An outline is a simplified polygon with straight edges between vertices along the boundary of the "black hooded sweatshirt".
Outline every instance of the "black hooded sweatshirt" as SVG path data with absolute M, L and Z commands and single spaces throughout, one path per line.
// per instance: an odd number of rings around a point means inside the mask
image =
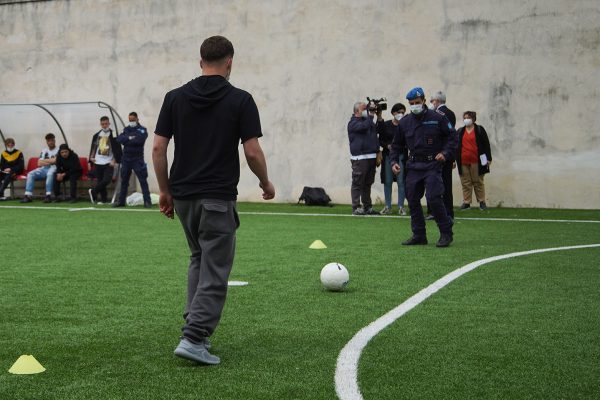
M 240 172 L 238 148 L 239 143 L 262 135 L 258 109 L 250 94 L 233 86 L 222 76 L 213 75 L 199 77 L 182 86 L 167 93 L 158 118 L 155 134 L 169 138 L 174 137 L 175 145 L 174 157 L 170 172 L 169 181 L 171 193 L 175 199 L 212 198 L 226 200 L 236 200 Z

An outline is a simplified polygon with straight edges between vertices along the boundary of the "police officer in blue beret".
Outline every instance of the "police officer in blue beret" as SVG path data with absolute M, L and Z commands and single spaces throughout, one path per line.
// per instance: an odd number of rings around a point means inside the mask
M 448 215 L 443 202 L 444 185 L 442 179 L 442 170 L 445 160 L 453 159 L 457 148 L 457 136 L 454 127 L 442 113 L 427 109 L 423 88 L 415 87 L 408 92 L 406 97 L 410 106 L 411 113 L 400 120 L 397 131 L 393 140 L 390 155 L 390 161 L 394 174 L 400 173 L 399 156 L 405 147 L 408 148 L 408 159 L 406 165 L 406 193 L 411 217 L 412 237 L 401 244 L 406 245 L 423 245 L 427 244 L 425 221 L 421 204 L 421 199 L 425 193 L 432 212 L 441 234 L 436 247 L 448 247 L 453 239 L 452 222 Z

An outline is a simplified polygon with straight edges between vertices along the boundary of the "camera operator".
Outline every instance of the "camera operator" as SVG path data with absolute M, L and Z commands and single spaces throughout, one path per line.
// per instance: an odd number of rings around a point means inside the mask
M 363 102 L 355 102 L 353 109 L 353 114 L 347 126 L 350 147 L 352 170 L 352 179 L 351 192 L 353 215 L 379 215 L 379 213 L 372 208 L 371 193 L 371 187 L 374 182 L 376 167 L 376 161 L 379 150 L 379 144 L 376 129 L 376 123 L 379 119 L 383 123 L 380 110 L 378 113 L 376 107 L 367 109 L 367 104 Z

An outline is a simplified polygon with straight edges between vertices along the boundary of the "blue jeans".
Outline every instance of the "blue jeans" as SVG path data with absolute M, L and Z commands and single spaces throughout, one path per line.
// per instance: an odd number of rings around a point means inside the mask
M 389 161 L 389 154 L 384 157 L 383 163 L 385 168 L 384 173 L 384 188 L 385 206 L 391 210 L 392 187 L 395 179 L 397 181 L 398 189 L 398 208 L 403 207 L 405 199 L 405 190 L 404 167 L 402 163 L 403 155 L 400 155 L 400 159 L 402 168 L 402 170 L 396 177 L 393 173 Z
M 51 195 L 53 190 L 54 175 L 56 170 L 56 168 L 52 166 L 48 166 L 46 167 L 40 167 L 32 171 L 27 174 L 26 185 L 26 190 L 25 195 L 31 196 L 33 193 L 35 182 L 37 180 L 41 180 L 45 179 L 45 183 L 46 195 Z

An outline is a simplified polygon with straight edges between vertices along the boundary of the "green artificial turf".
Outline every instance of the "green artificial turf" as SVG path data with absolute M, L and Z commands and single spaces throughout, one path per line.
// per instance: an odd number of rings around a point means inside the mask
M 1 255 L 0 280 L 0 399 L 328 399 L 335 398 L 334 375 L 338 353 L 357 331 L 442 276 L 479 258 L 538 248 L 600 243 L 600 223 L 530 222 L 467 219 L 472 217 L 537 219 L 600 220 L 600 211 L 495 209 L 457 213 L 454 244 L 448 249 L 436 249 L 437 231 L 433 222 L 427 222 L 430 245 L 407 248 L 398 244 L 410 235 L 410 219 L 397 217 L 347 217 L 268 215 L 259 213 L 320 213 L 348 215 L 349 206 L 307 207 L 297 204 L 239 204 L 241 224 L 232 280 L 249 281 L 249 286 L 230 288 L 223 318 L 213 338 L 213 351 L 223 359 L 218 367 L 199 367 L 171 355 L 180 333 L 185 295 L 188 249 L 179 222 L 165 219 L 157 212 L 116 211 L 104 206 L 101 211 L 38 209 L 0 208 Z M 599 398 L 600 307 L 600 248 L 531 255 L 487 264 L 453 282 L 380 333 L 367 347 L 359 363 L 359 385 L 366 399 L 439 398 Z M 318 272 L 327 262 L 340 262 L 350 270 L 350 284 L 346 292 L 332 293 L 321 289 Z M 47 370 L 37 375 L 13 375 L 6 372 L 21 354 L 33 354 Z M 323 250 L 311 250 L 307 247 L 318 238 L 329 247 Z M 1 204 L 19 206 L 14 201 Z

